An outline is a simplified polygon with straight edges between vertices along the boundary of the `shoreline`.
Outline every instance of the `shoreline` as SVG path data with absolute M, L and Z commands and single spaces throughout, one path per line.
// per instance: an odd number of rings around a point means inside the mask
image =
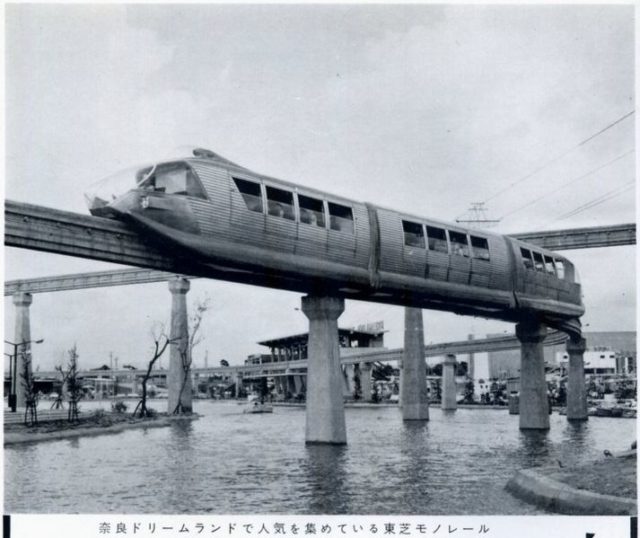
M 540 467 L 519 470 L 507 483 L 505 489 L 515 497 L 554 513 L 569 515 L 637 515 L 637 496 L 627 496 L 611 495 L 611 488 L 603 488 L 603 484 L 596 482 L 611 479 L 620 484 L 622 475 L 629 475 L 628 470 L 623 468 L 628 463 L 635 470 L 636 463 L 636 450 L 629 450 L 618 454 L 608 460 L 599 460 L 587 465 L 564 469 L 558 469 L 554 467 Z M 583 479 L 582 483 L 570 475 L 578 473 Z M 601 476 L 603 468 L 607 478 Z M 600 492 L 593 491 L 600 488 Z
M 80 437 L 89 437 L 112 434 L 116 434 L 129 429 L 166 427 L 176 421 L 189 420 L 197 420 L 200 416 L 194 412 L 190 415 L 178 416 L 163 416 L 152 419 L 139 419 L 133 422 L 121 422 L 107 426 L 93 425 L 78 425 L 73 427 L 45 432 L 4 432 L 4 447 L 9 446 L 27 443 L 31 443 L 51 441 Z

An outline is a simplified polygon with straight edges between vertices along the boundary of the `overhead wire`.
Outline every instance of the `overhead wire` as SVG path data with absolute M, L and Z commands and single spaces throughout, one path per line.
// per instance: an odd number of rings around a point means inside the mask
M 632 110 L 607 125 L 595 133 L 586 138 L 562 153 L 545 162 L 535 169 L 511 183 L 506 187 L 500 190 L 493 195 L 485 199 L 482 203 L 485 203 L 496 198 L 500 195 L 533 176 L 544 169 L 553 164 L 607 131 L 634 114 L 636 110 Z
M 562 220 L 569 218 L 599 205 L 625 192 L 633 187 L 635 183 L 635 179 L 627 183 L 603 194 L 583 204 L 556 218 L 555 220 Z
M 565 188 L 570 185 L 591 175 L 605 168 L 631 154 L 635 152 L 634 148 L 631 149 L 599 166 L 575 178 L 574 178 L 558 187 L 530 201 L 525 204 L 503 214 L 499 220 L 501 220 L 523 209 L 528 207 L 549 196 Z

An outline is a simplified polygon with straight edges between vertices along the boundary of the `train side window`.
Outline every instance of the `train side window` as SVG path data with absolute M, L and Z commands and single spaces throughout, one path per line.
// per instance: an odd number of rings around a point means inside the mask
M 267 200 L 268 214 L 274 216 L 291 220 L 295 220 L 295 215 L 293 199 L 293 194 L 294 193 L 268 186 L 266 188 Z
M 352 209 L 349 207 L 330 202 L 328 203 L 330 219 L 330 228 L 333 230 L 351 233 L 354 233 L 354 226 Z
M 488 242 L 486 238 L 470 235 L 473 257 L 476 259 L 486 260 L 490 260 L 490 256 Z
M 543 257 L 540 253 L 533 251 L 533 256 L 535 269 L 538 271 L 545 272 Z
M 262 197 L 260 184 L 253 182 L 233 177 L 233 179 L 248 209 L 255 212 L 262 213 L 263 211 Z
M 427 233 L 429 250 L 431 250 L 439 252 L 448 253 L 448 246 L 446 234 L 445 229 L 429 226 L 426 227 Z
M 298 195 L 298 198 L 300 210 L 300 222 L 324 228 L 325 226 L 325 222 L 324 205 L 322 200 L 317 199 L 302 195 Z
M 404 235 L 404 243 L 406 246 L 415 247 L 425 248 L 425 243 L 424 232 L 422 224 L 412 222 L 403 220 L 402 222 Z
M 548 256 L 544 256 L 544 263 L 546 272 L 550 274 L 555 276 L 556 273 L 554 265 L 554 261 L 552 257 Z
M 528 249 L 520 247 L 522 248 L 520 249 L 522 258 L 523 264 L 526 269 L 533 269 L 534 267 L 531 255 L 531 251 Z
M 557 273 L 557 277 L 560 279 L 565 279 L 565 271 L 564 262 L 561 260 L 556 259 L 555 261 L 555 265 Z
M 462 256 L 469 257 L 469 247 L 467 242 L 467 238 L 466 234 L 458 232 L 449 231 L 449 240 L 450 238 L 452 252 L 453 254 Z

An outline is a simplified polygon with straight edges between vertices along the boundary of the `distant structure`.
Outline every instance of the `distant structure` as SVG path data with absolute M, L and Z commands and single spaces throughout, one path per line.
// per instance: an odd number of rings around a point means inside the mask
M 598 332 L 584 332 L 586 341 L 585 362 L 585 374 L 631 374 L 636 372 L 636 331 L 620 331 Z M 516 350 L 508 350 L 475 354 L 474 361 L 474 379 L 504 379 L 520 377 L 520 353 Z M 544 347 L 544 360 L 546 369 L 562 368 L 565 372 L 568 367 L 568 355 L 564 344 Z
M 308 359 L 308 332 L 262 341 L 258 343 L 271 349 L 269 354 L 252 354 L 245 361 L 246 365 L 267 364 L 273 364 L 283 362 L 293 362 Z M 352 353 L 362 354 L 363 347 L 379 350 L 384 348 L 384 327 L 382 321 L 375 324 L 364 325 L 357 328 L 338 328 L 338 338 L 341 357 L 347 356 Z M 306 366 L 297 368 L 292 364 L 285 372 L 275 373 L 265 373 L 245 374 L 242 383 L 253 384 L 265 378 L 273 380 L 273 387 L 275 395 L 284 399 L 296 398 L 300 399 L 306 392 L 306 380 L 307 370 Z M 346 398 L 352 397 L 356 390 L 356 376 L 359 380 L 361 393 L 365 394 L 364 399 L 369 399 L 371 365 L 351 365 L 342 365 L 342 373 L 344 381 L 344 388 L 343 393 Z

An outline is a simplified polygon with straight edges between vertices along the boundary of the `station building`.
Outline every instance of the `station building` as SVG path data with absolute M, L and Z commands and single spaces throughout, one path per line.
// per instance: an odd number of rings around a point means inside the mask
M 258 344 L 269 348 L 270 353 L 254 354 L 249 356 L 245 361 L 245 365 L 266 365 L 286 362 L 290 363 L 286 371 L 279 371 L 269 372 L 267 368 L 255 373 L 246 373 L 243 378 L 243 385 L 256 383 L 266 378 L 273 394 L 282 399 L 301 398 L 306 391 L 306 366 L 296 367 L 294 362 L 308 359 L 308 333 L 302 333 L 258 342 Z M 379 350 L 384 348 L 384 335 L 385 331 L 382 323 L 378 323 L 352 328 L 338 328 L 338 334 L 341 358 L 355 353 L 362 354 L 363 349 Z M 357 367 L 350 366 L 343 366 L 344 386 L 344 393 L 347 398 L 354 394 L 357 374 Z

